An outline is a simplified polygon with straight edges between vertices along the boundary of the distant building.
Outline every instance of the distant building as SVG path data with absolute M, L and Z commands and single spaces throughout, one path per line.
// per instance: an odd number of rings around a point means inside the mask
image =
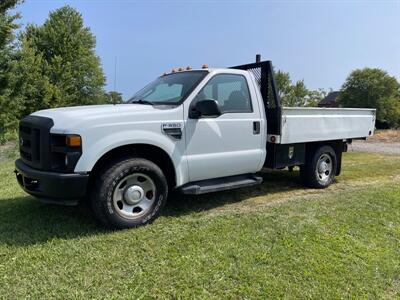
M 338 91 L 334 91 L 332 92 L 331 92 L 323 99 L 318 103 L 318 107 L 339 107 L 338 98 L 340 92 Z

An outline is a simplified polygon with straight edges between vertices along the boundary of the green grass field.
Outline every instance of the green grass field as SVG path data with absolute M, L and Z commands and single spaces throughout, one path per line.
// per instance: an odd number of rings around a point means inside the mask
M 323 191 L 302 188 L 296 172 L 263 172 L 264 183 L 258 187 L 195 197 L 172 195 L 162 216 L 151 225 L 137 229 L 113 232 L 102 229 L 83 206 L 75 208 L 43 205 L 20 190 L 13 175 L 13 161 L 6 154 L 0 162 L 0 298 L 8 299 L 27 298 L 223 298 L 314 298 L 321 299 L 354 298 L 400 298 L 400 157 L 361 153 L 346 153 L 344 157 L 343 173 L 334 185 Z

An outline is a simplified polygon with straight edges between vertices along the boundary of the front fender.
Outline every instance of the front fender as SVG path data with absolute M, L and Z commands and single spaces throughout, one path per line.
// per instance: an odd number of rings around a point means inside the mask
M 184 154 L 184 141 L 179 140 L 175 140 L 161 133 L 157 133 L 143 130 L 126 130 L 102 136 L 96 138 L 93 134 L 83 135 L 82 138 L 83 144 L 82 155 L 75 168 L 75 172 L 90 172 L 98 160 L 104 155 L 110 151 L 121 146 L 136 144 L 145 144 L 154 146 L 159 148 L 166 152 L 170 157 L 173 163 L 175 170 L 177 185 L 181 185 L 187 182 L 188 176 L 186 160 Z

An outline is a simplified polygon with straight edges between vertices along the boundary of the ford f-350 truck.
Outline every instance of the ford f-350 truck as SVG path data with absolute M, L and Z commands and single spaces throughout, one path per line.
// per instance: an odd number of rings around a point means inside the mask
M 262 180 L 257 174 L 263 167 L 276 169 L 300 167 L 300 175 L 306 186 L 314 188 L 327 188 L 341 171 L 342 154 L 351 140 L 365 138 L 373 134 L 375 119 L 375 109 L 313 108 L 289 108 L 281 107 L 270 61 L 261 62 L 258 55 L 256 63 L 227 68 L 182 69 L 161 76 L 138 92 L 127 103 L 115 105 L 98 105 L 49 109 L 36 112 L 21 120 L 19 130 L 20 157 L 16 162 L 16 176 L 19 183 L 26 192 L 46 202 L 75 205 L 80 199 L 89 199 L 94 214 L 104 225 L 115 228 L 129 228 L 149 223 L 159 215 L 170 191 L 177 190 L 186 194 L 199 194 L 261 184 Z

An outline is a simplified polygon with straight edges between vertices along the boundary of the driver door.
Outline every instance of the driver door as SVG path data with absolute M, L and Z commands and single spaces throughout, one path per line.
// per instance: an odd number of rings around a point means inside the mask
M 217 74 L 212 77 L 192 101 L 189 108 L 190 110 L 197 101 L 212 99 L 218 101 L 222 114 L 217 117 L 201 117 L 197 119 L 187 118 L 185 129 L 186 133 L 186 149 L 189 177 L 190 181 L 194 181 L 257 172 L 262 164 L 261 160 L 266 149 L 262 143 L 262 135 L 265 134 L 263 126 L 264 123 L 257 105 L 255 91 L 251 92 L 248 85 L 248 78 L 241 74 Z

